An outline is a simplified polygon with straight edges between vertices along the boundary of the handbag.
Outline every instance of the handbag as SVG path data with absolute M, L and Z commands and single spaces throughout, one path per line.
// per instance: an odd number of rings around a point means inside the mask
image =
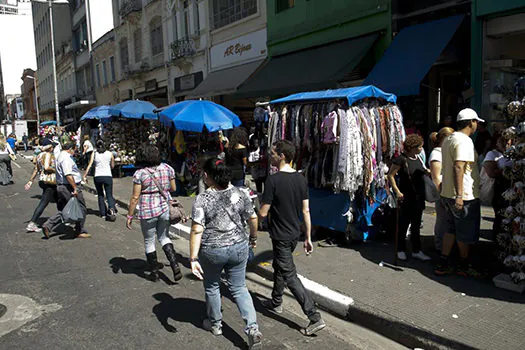
M 159 183 L 152 173 L 148 171 L 150 177 L 155 184 L 159 191 L 162 197 L 168 202 L 169 212 L 169 219 L 171 224 L 176 224 L 183 220 L 186 216 L 183 205 L 179 201 L 175 199 L 169 200 Z
M 45 168 L 40 172 L 39 181 L 41 181 L 45 184 L 50 185 L 56 185 L 56 174 L 54 170 L 52 171 L 46 171 Z M 45 154 L 43 156 L 44 158 L 48 157 L 49 156 L 53 157 L 53 155 Z M 43 160 L 44 167 L 46 163 L 46 159 Z
M 490 177 L 487 173 L 484 167 L 483 167 L 480 173 L 480 182 L 479 197 L 482 205 L 491 206 L 494 195 L 495 179 Z
M 432 203 L 437 201 L 440 199 L 440 195 L 439 191 L 430 177 L 424 174 L 423 178 L 425 190 L 425 200 Z M 418 155 L 417 157 L 421 163 L 423 167 L 423 168 L 427 169 L 421 157 Z M 407 170 L 408 175 L 408 163 L 405 158 L 405 163 Z M 409 175 L 409 176 L 411 182 L 411 176 Z

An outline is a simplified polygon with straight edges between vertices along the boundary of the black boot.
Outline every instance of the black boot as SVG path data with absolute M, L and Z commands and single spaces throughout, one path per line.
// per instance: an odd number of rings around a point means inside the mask
M 178 280 L 182 279 L 182 274 L 179 266 L 176 259 L 175 251 L 174 247 L 172 243 L 168 243 L 170 244 L 166 244 L 162 247 L 173 271 L 174 279 L 176 281 L 180 281 Z
M 151 281 L 156 282 L 159 280 L 159 274 L 158 269 L 159 269 L 156 251 L 151 253 L 147 253 L 146 255 L 148 264 L 151 270 L 151 272 L 149 276 L 148 277 Z

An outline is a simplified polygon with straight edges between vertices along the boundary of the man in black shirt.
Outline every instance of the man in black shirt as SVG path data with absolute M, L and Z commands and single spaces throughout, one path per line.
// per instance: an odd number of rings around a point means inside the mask
M 313 246 L 311 239 L 311 223 L 309 209 L 308 190 L 306 179 L 292 168 L 291 164 L 295 156 L 296 148 L 290 141 L 279 141 L 271 148 L 271 164 L 279 168 L 279 172 L 268 177 L 265 183 L 264 192 L 262 200 L 263 204 L 258 215 L 263 218 L 269 215 L 269 230 L 272 243 L 274 256 L 273 260 L 274 282 L 271 301 L 262 302 L 265 307 L 277 313 L 282 313 L 282 296 L 286 284 L 311 322 L 304 330 L 305 335 L 311 335 L 324 328 L 325 324 L 316 308 L 312 298 L 306 290 L 298 277 L 292 254 L 296 247 L 301 231 L 301 213 L 306 227 L 306 238 L 304 242 L 304 248 L 307 255 L 312 254 Z

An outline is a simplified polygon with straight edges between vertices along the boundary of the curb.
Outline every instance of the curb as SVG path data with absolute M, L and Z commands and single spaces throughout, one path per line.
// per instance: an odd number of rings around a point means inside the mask
M 467 345 L 435 334 L 404 322 L 397 318 L 362 302 L 358 302 L 350 297 L 335 291 L 321 284 L 298 275 L 306 290 L 311 294 L 313 299 L 320 309 L 342 319 L 367 328 L 402 345 L 413 349 L 417 348 L 437 350 L 445 349 L 472 350 L 477 349 Z M 266 280 L 273 280 L 273 269 L 256 264 L 247 268 Z M 177 235 L 185 239 L 189 239 L 189 227 L 179 224 L 170 226 L 178 231 Z M 95 188 L 88 184 L 82 185 L 86 191 L 95 195 L 97 194 Z M 115 200 L 121 208 L 128 210 L 130 205 L 115 197 Z

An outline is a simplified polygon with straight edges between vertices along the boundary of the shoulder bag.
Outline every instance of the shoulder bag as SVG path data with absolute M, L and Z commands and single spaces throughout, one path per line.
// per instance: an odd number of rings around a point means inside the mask
M 169 219 L 171 224 L 176 224 L 182 221 L 186 216 L 183 205 L 179 201 L 175 199 L 169 200 L 167 196 L 157 180 L 152 173 L 148 171 L 149 176 L 155 184 L 159 191 L 162 197 L 168 202 L 169 212 Z
M 424 197 L 426 202 L 435 202 L 440 199 L 440 195 L 438 190 L 430 177 L 426 175 L 423 175 L 423 178 L 425 190 Z M 409 170 L 407 157 L 405 157 L 404 166 L 405 164 L 405 170 L 407 173 L 410 182 L 413 188 L 417 196 L 418 194 L 416 190 L 412 181 L 412 177 Z M 422 165 L 425 170 L 426 168 L 421 158 L 421 157 L 417 156 Z
M 46 171 L 45 167 L 47 162 L 52 163 L 54 155 L 47 153 L 45 153 L 42 157 L 42 167 L 39 179 L 40 182 L 41 180 L 44 184 L 51 185 L 56 185 L 56 174 L 54 170 L 50 170 Z

